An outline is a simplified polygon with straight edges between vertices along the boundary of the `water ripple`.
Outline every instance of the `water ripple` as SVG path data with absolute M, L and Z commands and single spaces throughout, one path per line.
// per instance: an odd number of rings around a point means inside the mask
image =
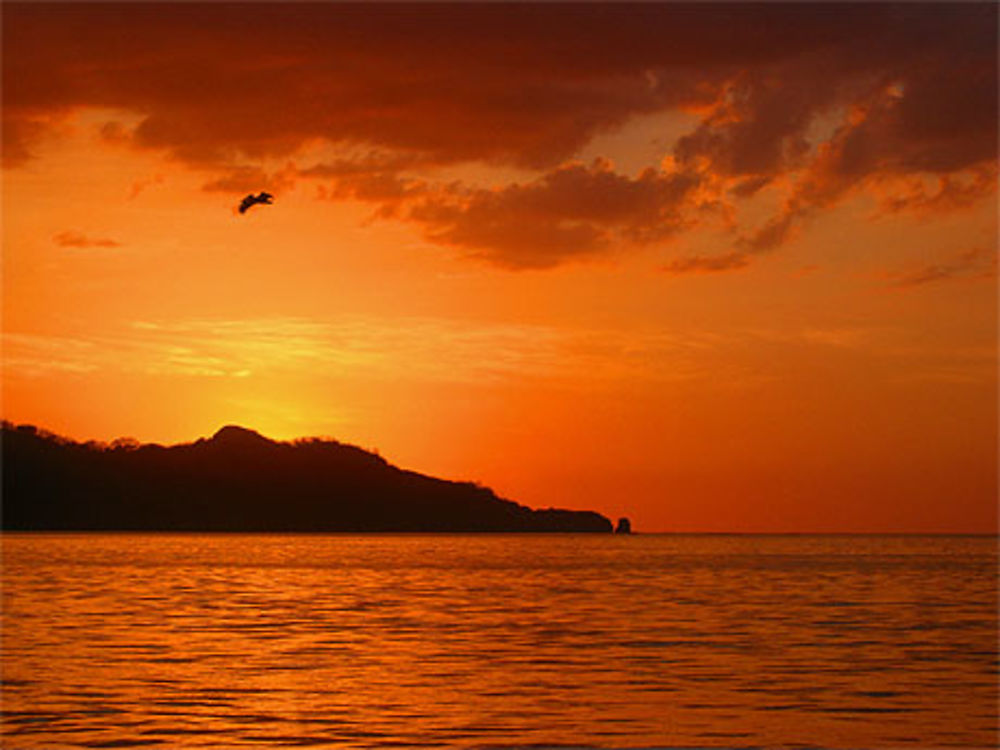
M 329 747 L 571 748 L 992 746 L 997 736 L 997 540 L 971 537 L 589 537 L 121 535 L 5 535 L 3 541 L 3 746 L 14 750 L 59 747 Z

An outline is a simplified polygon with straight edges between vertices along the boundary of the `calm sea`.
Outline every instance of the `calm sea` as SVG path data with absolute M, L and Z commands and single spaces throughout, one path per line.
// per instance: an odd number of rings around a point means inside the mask
M 324 746 L 341 748 L 428 747 L 789 747 L 858 748 L 995 746 L 998 738 L 997 541 L 995 537 L 567 535 L 307 536 L 74 534 L 3 536 L 3 748 Z

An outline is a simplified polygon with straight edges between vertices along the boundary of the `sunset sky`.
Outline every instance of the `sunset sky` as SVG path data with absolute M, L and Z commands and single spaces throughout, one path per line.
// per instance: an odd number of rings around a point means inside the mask
M 479 481 L 517 502 L 628 515 L 639 531 L 997 531 L 997 8 L 995 4 L 514 4 L 60 4 L 3 2 L 3 416 L 78 439 L 188 442 L 234 422 L 279 439 L 323 435 L 378 451 L 396 465 L 447 478 Z M 240 198 L 264 189 L 275 203 L 236 213 Z

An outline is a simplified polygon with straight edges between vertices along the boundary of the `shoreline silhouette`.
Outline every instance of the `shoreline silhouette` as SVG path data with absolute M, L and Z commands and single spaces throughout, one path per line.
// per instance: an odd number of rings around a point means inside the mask
M 109 445 L 75 442 L 30 425 L 2 424 L 3 481 L 3 531 L 201 531 L 240 532 L 613 532 L 612 521 L 595 512 L 549 508 L 536 510 L 497 496 L 491 489 L 474 483 L 445 480 L 398 468 L 377 454 L 333 440 L 311 438 L 288 442 L 274 441 L 246 428 L 226 425 L 210 438 L 168 447 L 119 439 Z

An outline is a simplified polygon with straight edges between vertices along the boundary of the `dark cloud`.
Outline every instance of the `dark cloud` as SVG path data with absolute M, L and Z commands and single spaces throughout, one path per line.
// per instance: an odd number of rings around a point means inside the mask
M 305 177 L 332 178 L 338 179 L 354 177 L 361 175 L 384 173 L 394 173 L 402 170 L 422 167 L 427 165 L 415 158 L 396 154 L 370 151 L 362 156 L 351 158 L 342 158 L 329 162 L 318 163 L 298 170 L 298 175 Z
M 750 198 L 773 181 L 773 176 L 755 176 L 737 182 L 734 186 L 729 189 L 730 194 L 738 198 Z
M 739 244 L 751 253 L 759 253 L 771 251 L 785 243 L 795 232 L 796 222 L 808 215 L 808 210 L 793 201 L 788 204 L 781 213 L 767 221 L 764 225 L 750 234 L 740 238 Z
M 235 4 L 141 4 L 12 6 L 4 10 L 4 113 L 10 123 L 27 123 L 40 114 L 93 105 L 137 112 L 143 119 L 130 135 L 134 145 L 162 149 L 185 161 L 207 163 L 290 154 L 310 139 L 367 144 L 422 154 L 443 163 L 472 159 L 500 160 L 535 166 L 553 165 L 569 156 L 595 134 L 636 114 L 709 97 L 693 75 L 665 76 L 669 84 L 651 88 L 645 70 L 695 55 L 688 42 L 672 54 L 660 35 L 678 14 L 650 7 L 621 12 L 582 7 L 416 6 L 325 4 L 255 4 L 252 14 Z M 720 36 L 706 13 L 688 13 L 706 40 Z M 23 148 L 31 134 L 11 126 L 5 133 Z M 760 41 L 748 40 L 746 49 L 767 49 Z
M 399 205 L 407 199 L 426 195 L 428 187 L 425 182 L 411 178 L 402 177 L 391 171 L 380 171 L 366 172 L 363 171 L 344 175 L 332 183 L 330 188 L 323 190 L 322 197 L 332 200 L 351 199 L 381 204 L 380 210 L 394 215 Z
M 59 118 L 55 117 L 47 117 L 37 112 L 25 112 L 20 114 L 6 113 L 2 115 L 2 129 L 3 143 L 2 154 L 4 167 L 16 167 L 24 164 L 36 155 L 33 151 L 32 145 L 44 136 Z
M 829 207 L 860 188 L 874 191 L 884 213 L 906 211 L 933 213 L 968 208 L 995 191 L 997 174 L 996 75 L 980 67 L 961 66 L 969 73 L 969 79 L 956 81 L 947 93 L 935 71 L 913 85 L 897 81 L 888 82 L 854 103 L 848 117 L 825 142 L 820 143 L 796 179 L 793 192 L 780 212 L 755 231 L 744 235 L 740 243 L 751 252 L 764 252 L 777 248 L 794 236 L 797 226 L 822 209 Z M 928 181 L 935 183 L 937 188 L 927 188 Z
M 906 211 L 914 211 L 926 214 L 942 213 L 971 207 L 996 190 L 997 178 L 996 163 L 989 163 L 960 178 L 948 175 L 940 176 L 929 187 L 926 179 L 916 178 L 880 198 L 880 211 L 890 214 Z
M 813 108 L 832 96 L 831 81 L 795 81 L 790 91 L 784 77 L 805 60 L 821 57 L 830 69 L 860 48 L 884 48 L 887 59 L 924 40 L 907 38 L 922 30 L 927 15 L 949 18 L 979 40 L 985 33 L 972 13 L 935 7 L 902 17 L 890 7 L 713 4 L 575 5 L 447 5 L 255 4 L 252 13 L 233 4 L 88 4 L 8 5 L 4 25 L 4 105 L 9 121 L 21 124 L 40 114 L 86 105 L 126 109 L 144 116 L 132 136 L 138 145 L 165 149 L 179 158 L 200 162 L 288 154 L 310 138 L 364 143 L 429 155 L 438 160 L 497 159 L 535 166 L 557 165 L 597 133 L 640 113 L 715 101 L 721 89 L 734 89 L 746 102 L 732 106 L 748 115 L 729 140 L 763 148 L 758 158 L 739 148 L 731 155 L 734 170 L 774 161 L 772 140 L 800 132 Z M 775 71 L 770 78 L 744 72 L 771 66 Z M 14 129 L 7 134 L 16 141 L 30 137 Z
M 257 167 L 233 167 L 227 169 L 214 179 L 202 185 L 202 189 L 209 192 L 244 193 L 262 188 L 268 188 L 272 190 L 280 190 L 289 186 L 294 182 L 294 169 L 290 167 L 273 173 L 269 173 Z
M 879 170 L 949 172 L 996 158 L 997 138 L 996 7 L 987 4 L 952 7 L 930 4 L 907 6 L 882 5 L 858 27 L 856 34 L 833 45 L 745 68 L 723 86 L 722 95 L 696 131 L 680 139 L 675 152 L 682 161 L 705 158 L 716 172 L 737 176 L 772 175 L 808 164 L 814 151 L 808 131 L 821 117 L 838 117 L 841 110 L 852 110 L 850 124 L 839 132 L 838 154 L 844 174 L 857 178 Z
M 752 190 L 753 184 L 763 182 L 773 175 L 802 164 L 809 152 L 806 130 L 816 116 L 824 113 L 836 99 L 836 87 L 817 86 L 806 79 L 799 70 L 792 70 L 790 75 L 779 75 L 778 71 L 759 73 L 743 73 L 724 88 L 719 102 L 696 130 L 678 141 L 674 153 L 682 163 L 690 163 L 698 159 L 707 160 L 713 171 L 722 175 L 745 178 L 738 186 L 743 190 Z
M 267 183 L 268 175 L 264 170 L 254 167 L 244 167 L 242 168 L 233 168 L 228 170 L 220 176 L 202 185 L 202 189 L 208 192 L 221 192 L 244 193 Z
M 120 247 L 122 244 L 115 240 L 107 238 L 92 238 L 78 231 L 68 230 L 57 234 L 53 238 L 53 242 L 61 247 L 82 248 L 109 248 Z
M 609 162 L 599 160 L 589 165 L 574 163 L 561 166 L 532 182 L 492 190 L 452 188 L 418 198 L 407 216 L 423 226 L 431 240 L 458 247 L 504 267 L 551 267 L 565 260 L 598 252 L 615 242 L 644 243 L 667 239 L 693 223 L 691 198 L 701 179 L 695 174 L 647 169 L 634 179 L 615 172 Z
M 3 128 L 5 164 L 24 164 L 53 125 L 80 107 L 101 107 L 130 114 L 103 127 L 103 138 L 128 147 L 152 149 L 212 173 L 204 189 L 242 193 L 296 178 L 327 180 L 326 197 L 375 202 L 377 214 L 419 221 L 432 238 L 511 267 L 546 266 L 603 249 L 620 240 L 647 242 L 671 236 L 693 222 L 691 179 L 700 182 L 702 204 L 713 210 L 790 180 L 792 196 L 780 215 L 739 242 L 747 255 L 779 247 L 803 220 L 859 189 L 877 188 L 887 210 L 941 210 L 995 191 L 995 178 L 973 189 L 964 174 L 995 163 L 997 151 L 996 5 L 992 4 L 773 3 L 305 4 L 143 3 L 7 4 L 3 24 Z M 679 108 L 700 114 L 700 123 L 678 140 L 672 155 L 676 170 L 629 177 L 604 169 L 564 167 L 587 143 L 636 117 Z M 538 181 L 485 190 L 428 183 L 428 169 L 466 162 L 513 165 L 538 171 Z M 304 147 L 319 145 L 352 156 L 267 175 L 260 166 L 265 159 L 299 160 Z M 918 192 L 908 180 L 929 175 L 944 180 L 940 200 Z

